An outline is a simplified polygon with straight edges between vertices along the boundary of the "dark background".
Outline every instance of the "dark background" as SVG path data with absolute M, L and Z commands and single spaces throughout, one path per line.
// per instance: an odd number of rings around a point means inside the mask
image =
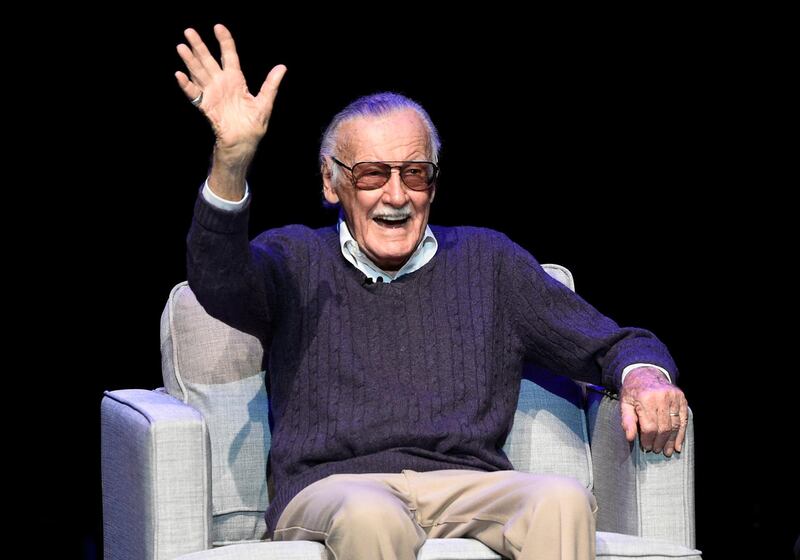
M 256 90 L 274 63 L 288 65 L 270 128 L 249 177 L 253 193 L 252 233 L 291 222 L 319 226 L 334 222 L 336 213 L 322 209 L 317 164 L 318 139 L 331 116 L 358 95 L 396 89 L 426 106 L 443 137 L 442 178 L 430 221 L 444 225 L 473 224 L 502 230 L 544 262 L 559 262 L 574 271 L 578 293 L 621 324 L 651 328 L 669 345 L 681 370 L 681 382 L 695 414 L 697 453 L 697 543 L 707 559 L 727 556 L 789 558 L 799 529 L 795 471 L 797 375 L 788 333 L 796 329 L 792 279 L 783 268 L 796 257 L 783 242 L 794 228 L 786 192 L 797 187 L 797 173 L 785 174 L 790 142 L 788 73 L 782 63 L 788 44 L 786 36 L 744 16 L 732 25 L 722 17 L 642 18 L 634 24 L 615 20 L 598 26 L 591 16 L 568 20 L 500 18 L 474 13 L 469 25 L 396 14 L 363 19 L 234 13 L 174 17 L 129 11 L 72 32 L 63 47 L 73 63 L 61 70 L 71 103 L 64 126 L 52 131 L 53 143 L 66 158 L 57 172 L 67 179 L 53 198 L 70 209 L 68 224 L 49 232 L 54 263 L 66 270 L 65 317 L 82 316 L 94 324 L 89 332 L 63 324 L 64 360 L 79 369 L 66 383 L 79 436 L 68 452 L 83 459 L 68 502 L 69 548 L 86 558 L 102 556 L 101 494 L 99 464 L 99 403 L 104 389 L 160 387 L 159 318 L 171 286 L 185 278 L 184 241 L 197 189 L 205 178 L 213 139 L 206 122 L 181 94 L 172 74 L 183 67 L 174 49 L 186 26 L 194 26 L 211 43 L 213 22 L 222 21 L 232 29 L 251 90 Z

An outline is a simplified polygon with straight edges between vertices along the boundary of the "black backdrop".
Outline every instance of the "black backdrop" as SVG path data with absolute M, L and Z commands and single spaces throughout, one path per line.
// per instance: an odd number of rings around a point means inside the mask
M 219 13 L 188 17 L 157 16 L 132 10 L 69 38 L 78 63 L 63 72 L 74 101 L 65 128 L 52 132 L 68 157 L 59 194 L 72 212 L 58 254 L 69 267 L 68 313 L 92 317 L 94 329 L 68 333 L 64 357 L 82 372 L 67 387 L 81 437 L 69 447 L 85 464 L 73 486 L 78 515 L 68 515 L 82 557 L 102 556 L 99 460 L 99 402 L 104 389 L 160 386 L 159 317 L 170 288 L 185 277 L 184 239 L 197 189 L 205 177 L 213 139 L 205 122 L 175 85 L 173 72 L 182 67 L 174 49 L 189 24 L 210 40 L 212 23 L 223 20 L 234 33 L 251 90 L 256 89 L 274 63 L 288 65 L 269 131 L 249 177 L 254 195 L 251 233 L 288 223 L 331 224 L 336 214 L 322 208 L 316 156 L 320 134 L 332 115 L 356 96 L 382 90 L 399 90 L 424 104 L 437 124 L 443 140 L 441 184 L 430 218 L 433 223 L 482 225 L 504 231 L 544 262 L 559 262 L 574 271 L 578 292 L 617 322 L 653 329 L 673 350 L 696 421 L 698 545 L 710 559 L 735 554 L 787 559 L 798 532 L 797 501 L 790 499 L 788 459 L 797 441 L 792 402 L 798 388 L 792 350 L 770 310 L 792 323 L 791 281 L 778 267 L 793 255 L 780 242 L 793 229 L 784 192 L 797 184 L 778 170 L 790 152 L 783 143 L 785 77 L 775 60 L 785 48 L 779 32 L 763 39 L 710 22 L 600 26 L 543 20 L 523 30 L 513 26 L 514 17 L 469 27 L 406 20 L 396 16 L 360 20 Z

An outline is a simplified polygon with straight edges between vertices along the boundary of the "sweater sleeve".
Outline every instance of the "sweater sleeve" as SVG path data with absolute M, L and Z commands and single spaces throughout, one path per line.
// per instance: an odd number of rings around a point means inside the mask
M 535 362 L 555 373 L 566 375 L 575 379 L 618 389 L 621 385 L 622 373 L 626 366 L 637 363 L 647 363 L 659 366 L 672 373 L 674 382 L 677 378 L 677 368 L 665 345 L 651 332 L 644 329 L 619 326 L 561 283 L 549 276 L 531 254 L 508 239 L 502 262 L 504 281 L 500 284 L 509 288 L 503 299 L 510 308 L 514 329 L 524 350 L 526 360 Z
M 278 275 L 275 255 L 271 254 L 268 246 L 248 242 L 249 199 L 241 211 L 231 212 L 217 208 L 207 202 L 202 195 L 197 198 L 193 219 L 187 239 L 187 271 L 188 281 L 199 302 L 210 315 L 237 329 L 255 336 L 264 341 L 269 337 L 275 313 Z

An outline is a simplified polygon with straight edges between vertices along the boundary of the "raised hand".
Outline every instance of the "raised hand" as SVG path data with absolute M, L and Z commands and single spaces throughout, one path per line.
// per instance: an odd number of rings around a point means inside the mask
M 277 65 L 270 71 L 256 95 L 251 94 L 241 70 L 235 44 L 232 35 L 225 26 L 218 24 L 213 27 L 215 35 L 220 45 L 221 59 L 219 63 L 211 54 L 198 33 L 189 27 L 184 33 L 189 45 L 181 43 L 176 48 L 187 69 L 189 74 L 179 71 L 175 73 L 178 84 L 186 95 L 209 120 L 216 136 L 212 181 L 216 170 L 217 185 L 211 183 L 215 191 L 226 193 L 225 177 L 241 183 L 241 193 L 244 188 L 244 176 L 260 142 L 267 130 L 278 88 L 286 70 L 285 65 Z M 237 184 L 233 191 L 239 191 Z

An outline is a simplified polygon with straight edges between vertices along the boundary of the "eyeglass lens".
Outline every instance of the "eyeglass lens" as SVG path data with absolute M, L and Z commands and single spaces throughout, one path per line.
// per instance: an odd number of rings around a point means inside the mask
M 435 171 L 433 164 L 426 162 L 410 162 L 393 166 L 386 163 L 376 162 L 364 162 L 356 164 L 353 168 L 353 176 L 357 187 L 364 189 L 378 189 L 388 182 L 391 176 L 391 170 L 395 167 L 399 168 L 402 181 L 410 188 L 416 190 L 425 190 L 430 186 L 433 180 Z

